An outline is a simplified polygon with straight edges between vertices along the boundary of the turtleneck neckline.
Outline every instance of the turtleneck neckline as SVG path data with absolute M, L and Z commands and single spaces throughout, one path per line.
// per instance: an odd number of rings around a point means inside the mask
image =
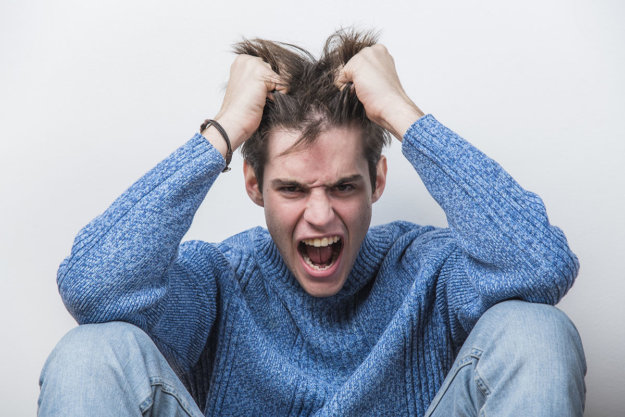
M 361 246 L 351 271 L 342 289 L 335 295 L 328 297 L 313 297 L 306 293 L 286 265 L 277 247 L 266 229 L 259 227 L 254 230 L 253 236 L 256 258 L 265 280 L 277 290 L 278 294 L 290 294 L 289 298 L 295 297 L 301 303 L 314 305 L 320 307 L 324 305 L 334 305 L 354 296 L 360 290 L 375 276 L 385 255 L 393 242 L 391 234 L 382 227 L 374 227 L 369 229 Z

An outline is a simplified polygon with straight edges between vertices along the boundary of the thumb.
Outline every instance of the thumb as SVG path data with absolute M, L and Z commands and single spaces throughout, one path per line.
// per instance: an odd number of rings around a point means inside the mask
M 336 75 L 334 81 L 335 86 L 341 90 L 347 86 L 347 84 L 353 82 L 352 78 L 351 67 L 348 62 L 348 64 L 342 66 L 337 69 Z
M 271 98 L 271 94 L 275 91 L 284 94 L 288 93 L 288 85 L 282 80 L 278 74 L 272 73 L 264 80 L 268 96 Z

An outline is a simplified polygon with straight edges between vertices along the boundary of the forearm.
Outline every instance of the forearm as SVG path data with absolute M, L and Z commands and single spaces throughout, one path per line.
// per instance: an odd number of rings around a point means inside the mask
M 478 291 L 491 292 L 494 298 L 505 294 L 535 296 L 537 300 L 554 303 L 561 298 L 571 285 L 579 267 L 577 259 L 569 249 L 565 237 L 559 229 L 549 224 L 544 205 L 538 196 L 523 189 L 501 166 L 429 115 L 416 122 L 407 132 L 404 138 L 403 152 L 416 169 L 431 194 L 444 210 L 450 227 L 458 244 L 467 256 L 466 268 L 468 273 L 475 278 Z M 500 281 L 503 275 L 513 278 L 514 288 L 503 288 Z
M 399 140 L 402 141 L 405 134 L 415 121 L 419 119 L 425 115 L 421 109 L 417 106 L 406 96 L 404 100 L 394 106 L 389 106 L 386 114 L 383 119 L 384 121 L 383 126 L 394 136 Z
M 194 214 L 209 188 L 224 166 L 223 158 L 201 136 L 197 135 L 140 179 L 112 204 L 110 208 L 80 231 L 75 240 L 71 254 L 60 266 L 57 277 L 60 293 L 68 309 L 79 322 L 118 320 L 123 315 L 142 315 L 137 320 L 150 321 L 158 319 L 154 315 L 158 310 L 157 306 L 165 295 L 168 284 L 166 272 L 176 257 L 180 241 L 190 226 Z

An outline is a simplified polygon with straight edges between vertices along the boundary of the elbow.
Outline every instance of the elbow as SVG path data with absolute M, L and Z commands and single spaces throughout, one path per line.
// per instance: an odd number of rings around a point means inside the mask
M 151 285 L 145 285 L 118 271 L 93 271 L 83 265 L 76 265 L 68 271 L 65 260 L 59 270 L 57 278 L 58 290 L 64 304 L 69 312 L 79 324 L 96 323 L 114 321 L 128 321 L 140 326 L 147 310 L 157 308 L 165 297 L 166 289 L 161 280 L 154 280 Z
M 104 304 L 101 299 L 97 302 L 99 296 L 103 291 L 94 284 L 96 280 L 91 276 L 78 268 L 67 269 L 67 258 L 59 269 L 57 276 L 58 291 L 65 306 L 68 311 L 79 324 L 84 324 L 100 322 L 104 322 L 105 315 L 103 310 Z
M 537 289 L 535 293 L 538 299 L 533 301 L 555 305 L 566 295 L 573 285 L 578 273 L 580 265 L 577 257 L 567 246 L 561 247 L 559 251 L 551 251 L 542 255 L 537 270 L 538 273 L 534 275 L 534 279 L 538 279 Z

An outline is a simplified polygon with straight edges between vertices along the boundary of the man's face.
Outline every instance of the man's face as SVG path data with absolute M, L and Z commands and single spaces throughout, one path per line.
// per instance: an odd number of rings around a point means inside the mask
M 261 194 L 251 167 L 245 166 L 246 186 L 252 200 L 264 207 L 267 227 L 285 262 L 307 294 L 319 297 L 334 295 L 342 288 L 351 270 L 362 242 L 370 225 L 372 205 L 381 195 L 385 185 L 386 161 L 383 156 L 377 166 L 377 186 L 373 193 L 367 162 L 363 154 L 360 128 L 334 127 L 323 132 L 311 145 L 290 149 L 302 132 L 290 130 L 275 130 L 271 132 L 268 143 L 267 162 L 264 169 L 263 189 Z

